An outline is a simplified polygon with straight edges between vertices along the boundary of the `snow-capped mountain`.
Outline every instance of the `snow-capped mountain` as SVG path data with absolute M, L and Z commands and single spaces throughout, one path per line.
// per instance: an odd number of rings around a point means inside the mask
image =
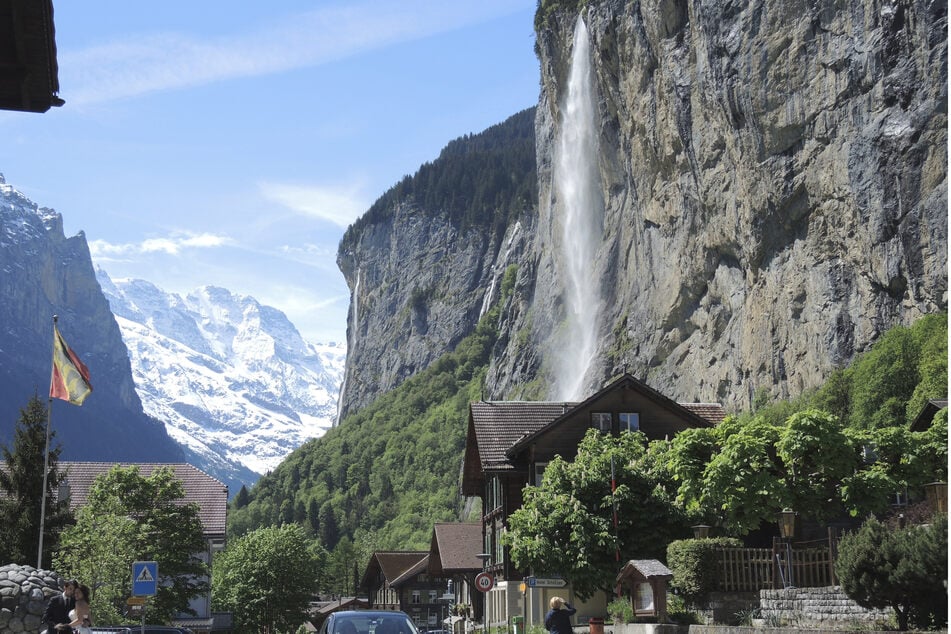
M 312 344 L 305 341 L 281 310 L 259 304 L 254 298 L 236 295 L 222 288 L 205 286 L 184 297 L 167 292 L 144 280 L 112 280 L 101 267 L 95 272 L 129 350 L 136 390 L 147 413 L 165 423 L 170 436 L 183 446 L 191 463 L 227 483 L 233 495 L 243 484 L 250 485 L 305 441 L 320 436 L 334 423 L 345 360 L 344 344 Z

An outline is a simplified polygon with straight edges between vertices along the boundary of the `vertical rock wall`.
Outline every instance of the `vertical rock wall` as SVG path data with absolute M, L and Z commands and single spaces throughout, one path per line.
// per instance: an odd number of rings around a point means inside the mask
M 602 186 L 606 203 L 603 242 L 596 261 L 602 290 L 601 367 L 590 377 L 591 389 L 624 368 L 678 400 L 715 401 L 744 408 L 760 388 L 777 397 L 798 394 L 866 350 L 886 329 L 947 308 L 947 4 L 923 0 L 769 1 L 603 1 L 586 3 L 583 12 L 590 34 L 599 94 Z M 536 348 L 509 344 L 492 368 L 490 391 L 496 395 L 515 393 L 526 376 L 545 371 L 544 347 L 563 320 L 557 266 L 549 238 L 553 234 L 551 158 L 560 122 L 576 12 L 558 10 L 544 19 L 537 36 L 543 83 L 536 124 L 540 208 L 534 246 L 524 270 L 536 275 L 510 316 L 508 342 L 525 341 L 512 333 L 531 332 Z

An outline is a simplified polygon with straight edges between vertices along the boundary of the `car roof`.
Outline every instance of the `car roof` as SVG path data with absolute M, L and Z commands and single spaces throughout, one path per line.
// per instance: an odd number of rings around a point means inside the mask
M 349 610 L 345 611 L 332 612 L 330 616 L 337 618 L 342 616 L 355 617 L 359 617 L 394 616 L 408 616 L 405 612 L 390 610 Z

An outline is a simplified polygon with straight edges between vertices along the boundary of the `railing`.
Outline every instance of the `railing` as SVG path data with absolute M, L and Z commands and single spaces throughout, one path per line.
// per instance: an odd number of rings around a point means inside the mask
M 717 590 L 721 592 L 753 592 L 763 589 L 770 589 L 794 586 L 799 587 L 820 587 L 837 585 L 834 566 L 838 540 L 831 530 L 828 540 L 788 543 L 775 539 L 772 548 L 718 548 L 718 579 Z
M 764 548 L 723 548 L 718 550 L 719 592 L 744 592 L 773 587 L 774 568 L 775 562 L 772 549 Z

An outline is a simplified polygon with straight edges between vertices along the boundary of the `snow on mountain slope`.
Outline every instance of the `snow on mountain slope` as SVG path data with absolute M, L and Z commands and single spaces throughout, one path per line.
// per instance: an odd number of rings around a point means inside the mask
M 345 345 L 306 343 L 283 312 L 218 287 L 203 287 L 183 298 L 141 280 L 111 280 L 103 269 L 97 269 L 97 277 L 119 325 L 131 359 L 136 388 L 146 412 L 165 423 L 169 434 L 184 447 L 192 463 L 229 484 L 232 494 L 276 466 L 286 455 L 309 439 L 322 435 L 334 423 L 345 358 Z

